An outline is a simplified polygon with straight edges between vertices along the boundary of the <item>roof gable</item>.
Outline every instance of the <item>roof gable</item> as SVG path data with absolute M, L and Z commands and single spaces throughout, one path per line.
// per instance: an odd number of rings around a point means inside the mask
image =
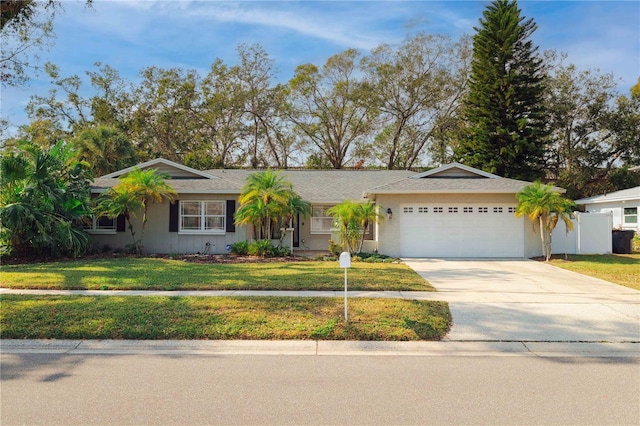
M 531 183 L 530 182 L 506 178 L 458 163 L 451 163 L 426 172 L 410 176 L 408 179 L 403 179 L 387 184 L 372 188 L 367 191 L 367 196 L 374 196 L 378 194 L 435 194 L 458 193 L 511 193 L 515 194 Z M 553 190 L 564 193 L 563 189 L 554 187 Z
M 102 176 L 101 178 L 117 178 L 126 174 L 137 168 L 142 170 L 152 168 L 158 170 L 158 172 L 169 175 L 170 179 L 220 179 L 217 177 L 212 175 L 163 158 L 155 159 Z
M 499 176 L 477 169 L 458 163 L 450 163 L 417 175 L 412 176 L 413 179 L 434 178 L 499 178 Z

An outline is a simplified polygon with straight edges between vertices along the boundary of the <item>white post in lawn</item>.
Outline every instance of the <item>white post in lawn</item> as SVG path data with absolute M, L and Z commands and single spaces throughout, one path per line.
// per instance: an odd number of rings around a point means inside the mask
M 344 269 L 344 312 L 345 322 L 348 322 L 348 304 L 347 281 L 347 268 L 351 267 L 351 258 L 349 252 L 344 252 L 339 256 L 340 267 Z

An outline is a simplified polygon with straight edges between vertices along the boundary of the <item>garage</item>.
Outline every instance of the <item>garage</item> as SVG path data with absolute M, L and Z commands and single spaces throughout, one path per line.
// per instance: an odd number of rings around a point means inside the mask
M 428 204 L 413 203 L 400 205 L 400 251 L 402 257 L 513 257 L 520 258 L 524 257 L 524 218 L 515 218 L 515 204 L 440 204 L 434 203 Z

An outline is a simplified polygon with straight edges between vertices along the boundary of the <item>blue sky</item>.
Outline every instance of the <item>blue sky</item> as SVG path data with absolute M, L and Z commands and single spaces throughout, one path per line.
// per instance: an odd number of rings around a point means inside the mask
M 200 70 L 204 75 L 217 57 L 232 65 L 236 60 L 235 47 L 240 43 L 260 43 L 276 62 L 279 81 L 286 81 L 292 77 L 296 66 L 305 63 L 323 64 L 329 56 L 352 47 L 366 52 L 382 43 L 396 44 L 419 31 L 448 34 L 454 37 L 472 33 L 488 1 L 249 1 L 114 1 L 94 0 L 93 9 L 86 9 L 82 1 L 63 1 L 65 10 L 56 17 L 54 26 L 57 36 L 54 47 L 40 56 L 58 65 L 63 76 L 74 74 L 84 77 L 87 70 L 93 70 L 95 61 L 107 64 L 119 70 L 124 77 L 135 81 L 139 71 L 148 66 L 175 67 Z M 619 90 L 625 95 L 640 76 L 640 1 L 524 1 L 520 0 L 519 5 L 525 17 L 534 19 L 538 26 L 532 40 L 543 49 L 555 49 L 568 54 L 568 61 L 577 65 L 579 69 L 598 68 L 603 72 L 611 72 L 620 79 Z M 1 113 L 15 125 L 28 122 L 23 110 L 31 94 L 45 95 L 50 87 L 47 80 L 36 77 L 24 88 L 2 88 Z

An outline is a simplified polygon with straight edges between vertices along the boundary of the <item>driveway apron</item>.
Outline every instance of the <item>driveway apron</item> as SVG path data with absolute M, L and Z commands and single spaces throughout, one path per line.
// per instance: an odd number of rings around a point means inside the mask
M 447 339 L 454 341 L 541 341 L 564 342 L 640 342 L 640 292 L 635 290 L 531 260 L 491 259 L 464 260 L 460 259 L 404 259 L 405 263 L 432 284 L 438 291 L 438 299 L 449 302 L 453 324 Z

